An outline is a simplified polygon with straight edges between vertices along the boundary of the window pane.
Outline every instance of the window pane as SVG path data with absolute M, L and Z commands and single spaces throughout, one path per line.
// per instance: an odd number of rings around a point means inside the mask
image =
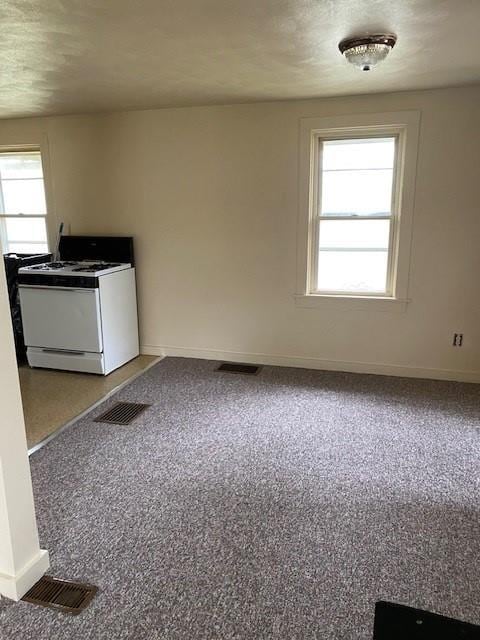
M 320 220 L 319 240 L 320 250 L 338 248 L 345 249 L 349 248 L 354 249 L 359 248 L 366 249 L 379 249 L 388 250 L 389 242 L 390 220 L 349 220 Z
M 46 243 L 47 241 L 46 224 L 45 218 L 34 219 L 30 218 L 17 218 L 19 219 L 6 218 L 4 220 L 6 229 L 7 239 L 9 243 L 16 242 L 39 242 Z
M 46 253 L 48 252 L 48 248 L 47 244 L 39 244 L 17 243 L 8 243 L 7 253 L 28 254 L 35 254 Z
M 2 186 L 4 205 L 4 213 L 14 215 L 21 213 L 31 215 L 46 215 L 46 208 L 43 179 L 27 179 L 25 180 L 2 180 L 1 186 Z
M 322 171 L 321 210 L 321 215 L 325 216 L 332 215 L 391 215 L 393 169 L 377 170 L 326 171 Z
M 39 152 L 29 152 L 14 154 L 6 153 L 0 155 L 0 176 L 2 179 L 15 178 L 43 178 L 42 166 L 41 161 L 41 157 Z
M 395 145 L 395 138 L 392 137 L 388 138 L 377 138 L 323 141 L 323 153 L 322 166 L 323 170 L 367 169 L 370 168 L 388 168 L 392 169 L 394 165 Z
M 388 251 L 382 251 L 371 252 L 365 251 L 342 251 L 338 252 L 332 251 L 320 251 L 318 263 L 318 290 L 326 292 L 363 293 L 370 293 L 374 292 L 385 293 L 386 289 L 386 282 L 388 258 Z

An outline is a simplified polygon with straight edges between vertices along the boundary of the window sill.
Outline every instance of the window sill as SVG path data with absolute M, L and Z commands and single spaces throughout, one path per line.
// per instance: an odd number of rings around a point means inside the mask
M 405 312 L 409 301 L 410 300 L 390 297 L 374 296 L 325 295 L 327 294 L 298 294 L 294 296 L 296 306 L 306 308 L 350 310 L 401 313 Z

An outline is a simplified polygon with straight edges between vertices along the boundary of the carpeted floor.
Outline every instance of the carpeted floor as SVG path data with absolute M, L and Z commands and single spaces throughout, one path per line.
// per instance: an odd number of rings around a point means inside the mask
M 50 550 L 53 575 L 92 582 L 102 590 L 87 611 L 75 618 L 24 603 L 0 602 L 0 637 L 4 640 L 178 640 L 249 639 L 314 640 L 370 640 L 374 603 L 383 598 L 480 624 L 480 489 L 479 485 L 480 421 L 480 387 L 476 385 L 268 367 L 255 377 L 214 373 L 215 362 L 172 358 L 162 361 L 31 457 L 42 546 Z M 154 403 L 132 427 L 97 424 L 91 420 L 118 399 Z

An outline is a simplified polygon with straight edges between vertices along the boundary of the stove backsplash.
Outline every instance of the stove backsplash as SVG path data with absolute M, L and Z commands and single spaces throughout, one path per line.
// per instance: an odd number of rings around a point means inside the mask
M 134 261 L 133 238 L 125 236 L 77 236 L 68 235 L 61 236 L 59 244 L 59 256 L 61 261 L 93 261 L 117 263 L 129 263 L 134 267 Z

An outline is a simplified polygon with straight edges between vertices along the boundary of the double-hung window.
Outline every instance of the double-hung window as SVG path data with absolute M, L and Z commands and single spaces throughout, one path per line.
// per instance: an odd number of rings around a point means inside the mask
M 0 152 L 0 240 L 3 253 L 16 253 L 21 254 L 40 253 L 48 251 L 47 228 L 46 218 L 47 214 L 41 155 L 39 150 Z
M 394 261 L 393 249 L 397 218 L 395 193 L 396 157 L 397 136 L 319 139 L 317 152 L 319 158 L 317 212 L 316 220 L 317 230 L 316 262 L 314 277 L 314 290 L 320 293 L 373 295 L 388 296 L 392 294 L 392 269 Z
M 365 306 L 382 310 L 404 307 L 408 300 L 408 276 L 413 216 L 417 147 L 420 117 L 418 112 L 407 111 L 390 113 L 302 119 L 300 130 L 300 209 L 298 234 L 297 305 L 313 307 L 326 304 L 353 303 L 359 309 Z

